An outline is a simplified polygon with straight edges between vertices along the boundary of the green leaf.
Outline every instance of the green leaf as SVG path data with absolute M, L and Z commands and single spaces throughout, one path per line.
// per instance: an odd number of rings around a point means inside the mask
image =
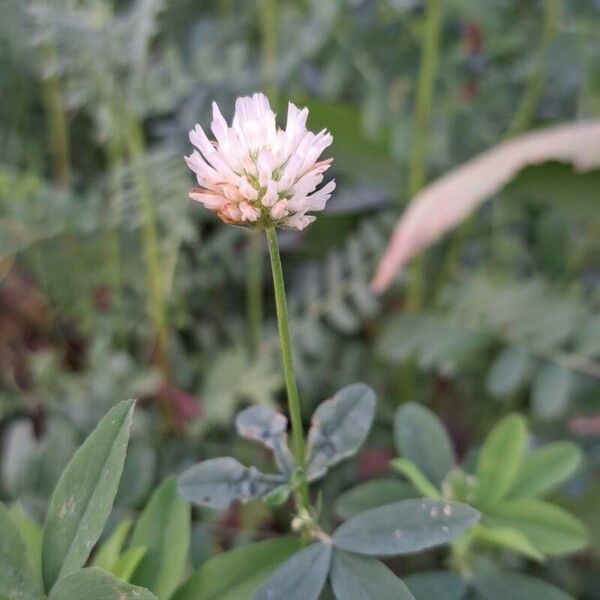
M 20 533 L 19 529 L 2 502 L 0 502 L 0 598 L 10 600 L 14 599 L 23 600 L 41 600 L 44 596 L 41 575 L 36 569 L 35 561 L 28 546 Z
M 406 458 L 418 466 L 428 480 L 436 486 L 440 486 L 447 473 L 454 468 L 455 464 L 453 447 L 445 429 L 435 415 L 428 409 L 416 403 L 410 402 L 399 408 L 395 415 L 394 424 L 395 441 L 398 452 L 402 458 Z
M 155 596 L 146 589 L 133 586 L 119 580 L 109 573 L 98 568 L 83 569 L 73 573 L 60 580 L 53 588 L 48 600 L 157 600 Z
M 270 507 L 275 508 L 284 504 L 289 498 L 293 489 L 287 484 L 286 485 L 282 485 L 276 488 L 263 497 L 263 501 Z
M 190 542 L 190 505 L 177 496 L 177 483 L 175 477 L 170 477 L 156 489 L 136 524 L 131 539 L 130 548 L 142 547 L 147 550 L 143 559 L 131 579 L 132 583 L 148 588 L 161 600 L 166 600 L 171 596 L 181 580 L 185 569 Z
M 539 551 L 549 556 L 556 556 L 576 551 L 584 547 L 588 540 L 587 532 L 581 522 L 562 509 L 557 506 L 543 501 L 531 499 L 509 501 L 495 506 L 485 516 L 485 524 L 494 527 L 507 527 L 516 529 L 522 532 Z
M 112 574 L 123 581 L 130 582 L 137 568 L 147 553 L 147 547 L 137 546 L 128 549 L 122 554 L 116 562 L 112 570 Z
M 362 483 L 341 494 L 337 499 L 335 506 L 335 511 L 342 519 L 348 519 L 357 515 L 367 510 L 402 500 L 407 499 L 415 498 L 416 494 L 412 486 L 406 483 L 393 479 L 377 479 Z
M 473 585 L 483 600 L 527 600 L 574 600 L 567 593 L 552 585 L 542 580 L 532 577 L 507 571 L 495 570 L 490 569 L 477 573 L 473 581 Z
M 201 566 L 175 595 L 173 600 L 249 600 L 281 564 L 289 557 L 301 549 L 300 541 L 297 537 L 287 536 L 285 537 L 243 545 L 231 551 L 212 557 Z
M 564 366 L 548 363 L 539 369 L 534 380 L 532 390 L 532 408 L 535 414 L 544 419 L 551 420 L 561 417 L 567 409 L 571 392 L 573 377 L 572 371 Z
M 326 472 L 328 468 L 353 455 L 358 451 L 365 441 L 371 426 L 375 414 L 376 400 L 374 392 L 367 386 L 363 384 L 354 384 L 345 387 L 338 391 L 332 398 L 321 403 L 313 415 L 311 428 L 308 437 L 308 476 L 311 481 L 320 477 Z
M 131 520 L 123 520 L 112 534 L 99 548 L 96 553 L 92 562 L 93 566 L 112 572 L 114 566 L 117 562 L 121 554 L 123 546 L 133 524 Z
M 467 588 L 467 583 L 458 575 L 450 572 L 442 571 L 427 571 L 405 577 L 404 580 L 414 597 L 418 600 L 461 600 L 465 595 Z
M 288 422 L 286 417 L 269 407 L 262 405 L 254 405 L 238 413 L 236 420 L 236 429 L 241 437 L 260 443 L 272 451 L 281 472 L 289 476 L 293 473 L 295 466 L 295 460 L 287 442 L 287 428 Z
M 344 550 L 361 554 L 382 556 L 408 554 L 446 543 L 471 528 L 479 519 L 480 515 L 476 510 L 465 504 L 446 502 L 435 500 L 405 500 L 396 503 L 369 510 L 351 519 L 339 527 L 334 533 L 333 540 L 336 546 Z
M 391 467 L 406 477 L 420 493 L 427 497 L 435 499 L 441 499 L 442 497 L 441 492 L 433 485 L 413 462 L 407 459 L 402 458 L 391 460 Z
M 519 553 L 531 559 L 541 562 L 544 560 L 544 555 L 537 550 L 536 548 L 522 532 L 516 529 L 507 527 L 486 527 L 480 524 L 474 528 L 473 536 L 476 540 L 497 547 L 501 549 Z
M 354 555 L 341 551 L 336 551 L 332 560 L 331 578 L 333 589 L 337 600 L 370 600 L 374 599 L 415 600 L 403 581 L 379 561 L 373 558 L 367 558 Z
M 229 457 L 222 457 L 204 461 L 185 471 L 179 478 L 178 486 L 179 494 L 184 498 L 195 504 L 212 508 L 226 509 L 236 500 L 247 502 L 252 499 L 263 497 L 287 481 L 284 477 L 264 474 L 254 467 L 246 467 L 233 458 Z
M 531 355 L 526 348 L 519 347 L 507 347 L 496 357 L 487 375 L 485 383 L 488 393 L 492 396 L 504 398 L 518 391 L 526 382 L 530 374 L 533 363 Z
M 513 414 L 506 417 L 497 424 L 486 439 L 479 455 L 476 469 L 477 485 L 475 496 L 476 505 L 488 506 L 498 502 L 510 491 L 520 469 L 527 440 L 527 431 L 524 419 L 518 415 Z
M 42 570 L 42 528 L 26 513 L 21 504 L 17 502 L 13 505 L 9 511 L 10 516 L 16 525 L 23 539 L 27 545 L 34 562 L 36 572 L 41 574 Z
M 578 469 L 582 461 L 581 451 L 573 444 L 569 442 L 556 442 L 531 453 L 526 456 L 516 479 L 510 492 L 510 497 L 530 497 L 539 496 L 551 491 L 569 479 Z
M 252 598 L 252 600 L 272 600 L 281 598 L 287 600 L 318 600 L 326 581 L 330 566 L 332 551 L 331 545 L 322 543 L 315 543 L 294 555 L 280 567 L 274 573 Z
M 100 535 L 111 510 L 123 468 L 129 437 L 135 401 L 126 401 L 115 406 L 102 420 L 73 457 L 62 474 L 52 497 L 44 531 L 42 556 L 43 560 L 43 572 L 46 589 L 50 590 L 56 581 L 83 566 Z

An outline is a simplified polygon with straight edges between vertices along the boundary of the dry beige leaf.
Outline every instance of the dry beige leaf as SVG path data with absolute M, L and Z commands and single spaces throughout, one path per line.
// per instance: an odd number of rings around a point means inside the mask
M 371 285 L 373 290 L 380 293 L 388 288 L 397 274 L 410 259 L 461 222 L 484 201 L 498 191 L 525 167 L 553 160 L 572 163 L 577 170 L 584 171 L 600 166 L 600 121 L 584 121 L 549 128 L 524 135 L 502 143 L 450 172 L 426 187 L 414 198 L 398 222 Z

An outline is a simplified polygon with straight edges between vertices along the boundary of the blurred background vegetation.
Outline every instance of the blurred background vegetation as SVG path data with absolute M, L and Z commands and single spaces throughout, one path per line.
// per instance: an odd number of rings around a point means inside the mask
M 598 169 L 580 175 L 567 164 L 552 162 L 528 168 L 464 224 L 419 258 L 384 297 L 373 296 L 368 285 L 395 221 L 408 201 L 429 181 L 506 138 L 549 124 L 600 117 L 600 2 L 594 0 L 124 0 L 0 0 L 0 497 L 21 500 L 33 511 L 43 512 L 57 477 L 78 444 L 112 405 L 130 396 L 142 399 L 118 504 L 122 512 L 139 509 L 158 480 L 199 459 L 229 453 L 266 461 L 266 457 L 235 437 L 231 422 L 236 409 L 251 402 L 281 404 L 282 386 L 272 296 L 262 243 L 246 231 L 225 227 L 186 197 L 193 180 L 182 159 L 190 150 L 186 132 L 197 122 L 209 123 L 211 101 L 216 100 L 230 118 L 235 97 L 262 89 L 284 116 L 287 100 L 310 107 L 310 129 L 331 129 L 338 189 L 325 212 L 307 232 L 281 235 L 293 313 L 299 383 L 306 413 L 344 384 L 361 379 L 376 388 L 380 399 L 377 421 L 368 446 L 358 460 L 339 468 L 323 490 L 325 501 L 352 484 L 386 472 L 392 445 L 391 422 L 395 409 L 407 400 L 425 402 L 444 420 L 461 454 L 478 445 L 497 418 L 516 409 L 529 417 L 536 442 L 571 438 L 585 450 L 585 469 L 556 499 L 580 516 L 595 532 L 590 549 L 574 558 L 552 561 L 544 567 L 550 577 L 582 598 L 597 598 L 600 585 L 600 326 Z M 216 550 L 287 528 L 285 512 L 274 517 L 254 503 L 223 515 L 197 514 L 193 558 L 196 565 Z

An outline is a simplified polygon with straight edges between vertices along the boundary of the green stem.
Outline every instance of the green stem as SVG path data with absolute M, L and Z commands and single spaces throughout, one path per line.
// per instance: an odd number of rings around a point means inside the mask
M 443 0 L 428 0 L 424 34 L 422 42 L 422 63 L 420 71 L 415 105 L 413 138 L 408 179 L 408 190 L 411 198 L 424 186 L 426 178 L 426 159 L 429 138 L 428 134 L 432 109 L 434 90 L 438 72 L 440 45 L 440 38 L 443 9 Z M 424 259 L 420 257 L 413 261 L 408 297 L 408 307 L 412 310 L 419 310 L 423 302 L 424 290 Z
M 306 470 L 306 463 L 304 433 L 302 418 L 293 361 L 292 347 L 282 266 L 275 227 L 272 226 L 266 229 L 272 271 L 278 324 L 289 410 L 291 420 L 293 448 L 299 472 L 299 497 L 301 508 L 309 512 L 309 497 Z
M 115 132 L 107 145 L 107 161 L 109 166 L 110 176 L 109 204 L 108 209 L 108 222 L 107 251 L 110 268 L 110 284 L 114 299 L 112 304 L 117 326 L 117 338 L 122 342 L 125 338 L 125 329 L 122 312 L 123 308 L 123 282 L 121 260 L 121 251 L 120 232 L 123 197 L 122 175 L 120 171 L 123 167 L 124 152 L 122 140 L 119 133 Z
M 54 174 L 57 184 L 65 188 L 69 187 L 70 179 L 70 155 L 68 129 L 66 116 L 63 106 L 60 81 L 57 75 L 53 74 L 43 80 L 43 95 L 48 122 L 50 141 L 54 164 Z M 45 69 L 54 74 L 57 69 L 58 59 L 56 49 L 52 43 L 49 42 L 43 46 L 42 51 Z
M 169 374 L 168 349 L 168 334 L 163 282 L 155 211 L 151 191 L 142 162 L 145 154 L 145 147 L 143 134 L 140 122 L 135 116 L 129 115 L 128 133 L 126 137 L 128 144 L 128 151 L 133 164 L 135 180 L 141 207 L 142 219 L 142 238 L 148 278 L 150 310 L 156 337 L 156 354 L 157 362 L 166 379 Z
M 529 126 L 533 118 L 542 93 L 545 76 L 544 64 L 548 49 L 557 32 L 558 26 L 562 15 L 564 0 L 547 0 L 540 43 L 537 50 L 533 68 L 528 79 L 525 90 L 507 133 L 507 137 L 511 137 L 525 131 Z
M 408 179 L 408 191 L 411 198 L 423 187 L 426 179 L 426 162 L 429 138 L 429 130 L 435 86 L 438 72 L 441 30 L 443 11 L 443 0 L 428 0 L 425 27 L 421 48 L 422 61 L 419 76 L 413 119 L 413 134 Z M 410 267 L 410 275 L 407 296 L 407 309 L 416 312 L 420 310 L 423 304 L 425 283 L 425 272 L 424 258 L 420 256 L 414 259 Z M 401 370 L 399 380 L 401 397 L 412 399 L 416 374 L 413 362 L 408 359 Z

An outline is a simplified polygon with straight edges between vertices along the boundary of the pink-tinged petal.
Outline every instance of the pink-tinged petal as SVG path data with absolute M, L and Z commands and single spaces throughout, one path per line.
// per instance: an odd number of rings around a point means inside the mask
M 294 137 L 299 133 L 305 134 L 306 130 L 306 124 L 309 112 L 307 108 L 299 109 L 296 105 L 289 101 L 287 115 L 286 132 L 290 137 Z
M 225 222 L 229 224 L 239 224 L 242 220 L 242 215 L 240 210 L 237 204 L 233 203 L 228 203 L 223 205 L 218 212 L 218 216 Z
M 246 177 L 242 176 L 240 180 L 239 190 L 242 196 L 248 200 L 252 201 L 258 199 L 258 191 L 252 186 L 251 186 Z
M 266 191 L 261 200 L 261 203 L 266 207 L 272 207 L 277 201 L 279 197 L 277 189 L 277 183 L 271 179 L 267 184 Z
M 212 103 L 213 119 L 211 125 L 211 129 L 215 136 L 220 146 L 228 146 L 229 144 L 228 134 L 229 130 L 228 124 L 221 113 L 219 108 L 215 101 Z
M 221 182 L 219 185 L 220 190 L 225 198 L 230 201 L 240 202 L 244 200 L 243 196 L 240 192 L 239 187 L 228 182 Z
M 270 215 L 273 219 L 278 220 L 288 216 L 289 213 L 288 208 L 288 201 L 284 199 L 277 202 L 270 210 Z
M 189 157 L 185 157 L 185 160 L 188 166 L 197 176 L 198 184 L 203 187 L 213 187 L 222 177 L 214 168 L 207 164 L 198 151 L 194 151 Z
M 322 174 L 310 172 L 299 179 L 295 182 L 292 189 L 294 196 L 305 196 L 313 192 L 317 187 L 323 180 L 323 176 Z
M 312 164 L 301 173 L 299 177 L 304 177 L 305 175 L 312 174 L 322 174 L 327 171 L 333 162 L 333 157 L 325 160 L 317 162 Z
M 303 166 L 303 169 L 307 169 L 311 167 L 327 147 L 332 144 L 333 138 L 330 133 L 323 129 L 311 142 L 306 150 Z
M 325 206 L 336 186 L 335 180 L 332 180 L 322 188 L 306 198 L 307 211 L 319 211 L 324 210 Z
M 287 191 L 297 179 L 302 165 L 303 158 L 297 154 L 295 154 L 290 157 L 283 170 L 278 184 L 278 188 L 280 192 Z
M 258 155 L 257 164 L 259 183 L 261 187 L 265 187 L 271 179 L 272 177 L 274 165 L 274 155 L 267 149 L 260 150 Z
M 214 210 L 221 208 L 226 201 L 225 197 L 200 189 L 196 188 L 189 191 L 189 197 L 194 200 L 201 202 L 207 209 Z
M 247 221 L 254 222 L 258 220 L 261 214 L 259 210 L 253 207 L 248 203 L 244 201 L 239 203 L 239 207 L 242 217 L 242 221 Z
M 288 217 L 283 221 L 283 225 L 288 228 L 298 230 L 303 230 L 311 223 L 315 220 L 315 216 L 302 214 L 297 213 Z
M 206 157 L 207 153 L 211 153 L 214 152 L 214 147 L 206 135 L 202 127 L 198 124 L 196 124 L 194 129 L 190 132 L 189 136 L 190 142 L 200 150 L 202 154 Z

